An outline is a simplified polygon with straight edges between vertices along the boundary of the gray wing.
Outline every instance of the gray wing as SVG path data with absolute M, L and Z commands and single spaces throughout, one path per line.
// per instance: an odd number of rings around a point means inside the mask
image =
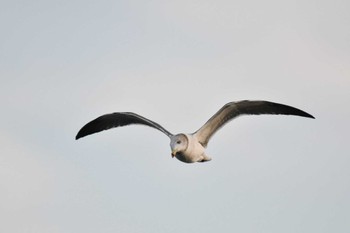
M 251 101 L 246 100 L 242 101 L 236 102 L 231 102 L 225 105 L 214 115 L 197 131 L 194 134 L 198 139 L 201 144 L 206 147 L 211 136 L 220 129 L 223 125 L 227 123 L 231 120 L 240 115 L 250 115 L 271 114 L 294 115 L 303 117 L 314 118 L 313 116 L 299 109 L 289 106 L 277 103 L 270 102 L 266 101 Z
M 103 115 L 88 123 L 82 127 L 76 136 L 76 140 L 85 136 L 96 133 L 101 131 L 106 130 L 117 127 L 124 126 L 132 124 L 140 124 L 149 126 L 159 130 L 165 134 L 169 137 L 173 135 L 159 124 L 137 114 L 130 112 L 117 112 L 114 113 Z

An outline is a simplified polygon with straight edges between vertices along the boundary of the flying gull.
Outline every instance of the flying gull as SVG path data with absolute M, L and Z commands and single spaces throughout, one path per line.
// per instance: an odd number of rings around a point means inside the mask
M 216 113 L 197 131 L 191 134 L 182 133 L 174 135 L 157 123 L 135 113 L 129 112 L 117 112 L 103 115 L 88 123 L 83 127 L 80 130 L 76 136 L 76 140 L 85 136 L 109 129 L 134 124 L 140 124 L 152 127 L 162 132 L 170 138 L 170 146 L 172 151 L 171 155 L 181 161 L 186 163 L 203 162 L 210 161 L 211 159 L 205 152 L 205 148 L 206 148 L 210 139 L 220 128 L 233 119 L 241 115 L 258 115 L 263 114 L 286 115 L 292 115 L 311 118 L 315 118 L 313 116 L 299 109 L 287 105 L 265 101 L 253 101 L 243 100 L 245 101 L 231 102 L 226 104 Z

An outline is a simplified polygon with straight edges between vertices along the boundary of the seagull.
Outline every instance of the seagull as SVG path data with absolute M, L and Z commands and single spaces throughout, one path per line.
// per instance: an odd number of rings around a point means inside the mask
M 89 135 L 113 128 L 134 124 L 139 124 L 148 126 L 156 129 L 162 132 L 170 138 L 171 155 L 173 159 L 175 157 L 179 160 L 186 163 L 203 162 L 210 161 L 211 157 L 206 154 L 205 150 L 211 137 L 222 127 L 228 122 L 241 115 L 259 115 L 263 114 L 282 115 L 292 115 L 310 118 L 314 118 L 313 116 L 297 108 L 282 104 L 266 101 L 256 101 L 242 100 L 244 101 L 230 102 L 226 104 L 217 112 L 199 129 L 195 132 L 190 134 L 182 133 L 176 135 L 171 133 L 159 124 L 135 113 L 131 112 L 117 112 L 103 115 L 91 121 L 81 128 L 76 136 L 76 140 Z

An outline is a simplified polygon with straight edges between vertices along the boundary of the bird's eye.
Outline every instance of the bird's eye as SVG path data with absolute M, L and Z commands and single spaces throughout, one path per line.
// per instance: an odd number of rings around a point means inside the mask
M 181 142 L 180 140 L 175 143 L 179 144 L 181 143 Z

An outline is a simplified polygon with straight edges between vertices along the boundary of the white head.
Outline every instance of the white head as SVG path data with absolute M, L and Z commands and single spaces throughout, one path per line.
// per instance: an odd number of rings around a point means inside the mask
M 179 153 L 183 152 L 187 149 L 188 145 L 188 140 L 185 134 L 178 134 L 171 137 L 170 148 L 171 146 L 172 154 L 171 152 L 172 157 L 175 157 L 177 153 Z

